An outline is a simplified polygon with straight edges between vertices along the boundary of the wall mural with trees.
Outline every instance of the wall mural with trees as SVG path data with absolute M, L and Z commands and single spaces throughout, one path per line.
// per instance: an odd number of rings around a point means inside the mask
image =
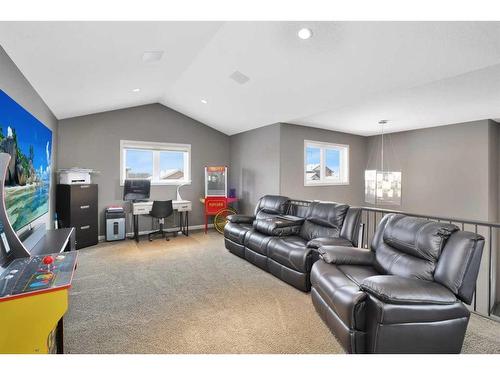
M 14 230 L 19 230 L 39 217 L 47 213 L 49 208 L 49 198 L 51 174 L 51 159 L 52 131 L 43 124 L 7 95 L 4 91 L 0 90 L 0 151 L 9 154 L 11 158 L 5 178 L 5 202 L 9 219 Z

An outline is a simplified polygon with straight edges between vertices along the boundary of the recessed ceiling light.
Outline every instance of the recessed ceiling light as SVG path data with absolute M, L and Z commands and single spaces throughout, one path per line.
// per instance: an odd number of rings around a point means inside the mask
M 201 99 L 201 103 L 206 104 L 208 103 L 206 99 Z
M 131 91 L 135 93 L 140 92 L 140 88 L 135 88 Z
M 142 58 L 143 62 L 148 63 L 156 62 L 160 60 L 162 58 L 164 51 L 159 50 L 157 51 L 148 51 L 144 52 Z
M 299 30 L 297 34 L 299 38 L 305 40 L 311 38 L 313 34 L 311 30 L 312 29 L 307 28 L 303 28 Z

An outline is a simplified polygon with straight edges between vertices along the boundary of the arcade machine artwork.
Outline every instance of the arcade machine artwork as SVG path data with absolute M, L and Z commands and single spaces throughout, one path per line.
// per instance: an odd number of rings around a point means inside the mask
M 0 339 L 0 353 L 62 353 L 62 324 L 61 319 L 68 307 L 68 290 L 71 284 L 77 258 L 77 252 L 69 252 L 67 253 L 21 258 L 13 260 L 3 271 L 0 277 L 0 323 L 3 327 Z
M 227 216 L 236 213 L 236 211 L 227 205 L 237 201 L 237 197 L 228 197 L 227 190 L 227 186 L 228 168 L 225 166 L 205 166 L 205 198 L 200 199 L 205 206 L 205 233 L 207 233 L 208 227 L 208 219 L 210 216 L 214 216 L 214 226 L 219 233 L 223 233 L 224 227 L 227 222 Z
M 6 178 L 12 179 L 12 157 L 15 157 L 16 170 L 15 183 L 24 188 L 23 193 L 34 191 L 38 197 L 43 196 L 51 179 L 45 180 L 47 169 L 39 168 L 35 172 L 33 167 L 38 163 L 40 157 L 36 147 L 30 148 L 28 158 L 18 151 L 13 154 L 0 152 L 0 325 L 2 329 L 0 336 L 0 353 L 61 353 L 63 349 L 62 335 L 63 331 L 62 318 L 68 307 L 68 292 L 76 265 L 77 252 L 70 252 L 33 256 L 20 239 L 15 230 L 33 220 L 45 211 L 49 201 L 25 198 L 15 204 L 17 214 L 11 218 L 12 211 L 7 209 L 5 200 L 6 194 Z M 18 126 L 17 136 L 28 133 L 30 129 L 20 130 L 22 126 L 31 126 L 31 133 L 37 133 L 39 125 L 45 127 L 23 108 L 0 90 L 0 127 L 8 124 Z M 13 132 L 13 143 L 19 145 Z M 35 138 L 41 135 L 31 134 Z M 24 211 L 21 202 L 25 202 Z

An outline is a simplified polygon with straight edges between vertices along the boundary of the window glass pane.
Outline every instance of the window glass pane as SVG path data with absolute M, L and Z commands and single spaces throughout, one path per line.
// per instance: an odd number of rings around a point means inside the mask
M 316 147 L 306 146 L 306 181 L 319 181 L 321 176 L 320 171 L 320 158 L 321 152 L 320 148 Z
M 125 152 L 125 158 L 126 162 L 125 171 L 125 179 L 144 179 L 151 178 L 153 174 L 153 152 L 148 150 L 126 149 Z
M 325 178 L 332 180 L 340 180 L 340 151 L 335 149 L 325 149 Z
M 184 158 L 186 153 L 181 151 L 160 151 L 160 172 L 159 180 L 175 180 L 184 179 L 185 174 L 184 165 Z

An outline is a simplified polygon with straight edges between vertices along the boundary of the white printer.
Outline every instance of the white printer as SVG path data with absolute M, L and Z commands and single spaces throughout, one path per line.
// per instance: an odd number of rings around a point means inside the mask
M 70 168 L 68 169 L 61 169 L 57 172 L 59 172 L 59 184 L 64 184 L 68 185 L 77 184 L 91 184 L 91 173 L 96 173 L 92 169 L 76 168 Z

